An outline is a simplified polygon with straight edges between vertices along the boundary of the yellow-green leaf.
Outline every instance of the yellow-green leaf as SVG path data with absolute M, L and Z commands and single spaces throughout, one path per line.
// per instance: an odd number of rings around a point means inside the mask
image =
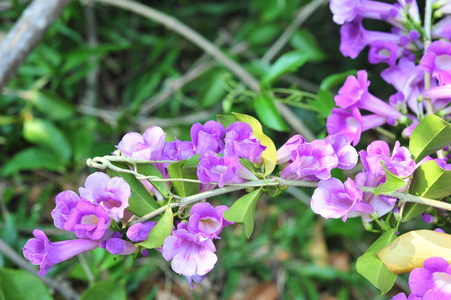
M 430 230 L 417 230 L 415 231 L 411 231 L 400 236 L 387 246 L 377 253 L 378 256 L 392 273 L 399 274 L 409 272 L 415 268 L 419 267 L 423 267 L 423 263 L 427 258 L 434 257 L 441 257 L 451 263 L 451 235 Z
M 236 113 L 231 113 L 239 120 L 237 121 L 248 123 L 251 127 L 253 131 L 254 136 L 259 139 L 261 144 L 267 147 L 262 154 L 262 161 L 265 167 L 264 176 L 270 175 L 274 169 L 276 165 L 277 157 L 277 150 L 273 141 L 267 136 L 263 132 L 262 127 L 259 121 L 253 117 L 248 115 Z

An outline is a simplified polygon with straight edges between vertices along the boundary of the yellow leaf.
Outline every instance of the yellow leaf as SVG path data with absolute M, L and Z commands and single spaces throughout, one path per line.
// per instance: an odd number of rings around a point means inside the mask
M 262 161 L 265 167 L 264 177 L 270 174 L 274 169 L 276 165 L 277 157 L 277 151 L 274 142 L 267 136 L 263 132 L 262 127 L 259 121 L 251 116 L 243 114 L 236 113 L 232 113 L 240 122 L 244 122 L 250 125 L 253 131 L 254 136 L 259 140 L 261 144 L 267 147 L 262 154 Z
M 434 257 L 441 257 L 451 263 L 451 235 L 429 230 L 417 230 L 415 231 L 411 231 L 400 236 L 387 246 L 378 252 L 377 255 L 392 273 L 399 274 L 409 272 L 415 268 L 419 267 L 423 267 L 423 263 L 427 258 Z

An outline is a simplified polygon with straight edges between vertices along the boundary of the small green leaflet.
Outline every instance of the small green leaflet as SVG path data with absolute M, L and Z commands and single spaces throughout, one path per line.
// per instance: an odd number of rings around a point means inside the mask
M 443 148 L 451 144 L 451 124 L 446 122 L 436 115 L 427 115 L 416 127 L 411 134 L 409 145 L 409 150 L 417 163 L 426 156 Z
M 160 207 L 155 200 L 151 197 L 149 193 L 146 189 L 141 183 L 134 175 L 128 173 L 124 173 L 113 171 L 108 169 L 107 174 L 111 177 L 120 177 L 124 179 L 129 185 L 131 189 L 131 196 L 129 200 L 129 207 L 126 208 L 134 214 L 140 217 L 145 215 L 159 208 Z M 114 165 L 123 169 L 129 169 L 128 164 L 118 163 L 114 163 Z
M 250 238 L 254 228 L 254 217 L 257 200 L 260 198 L 262 188 L 260 188 L 238 199 L 229 209 L 224 212 L 224 218 L 229 221 L 239 223 L 241 223 L 244 227 L 245 234 L 247 238 Z
M 393 286 L 396 279 L 397 275 L 392 273 L 388 269 L 379 258 L 376 253 L 385 247 L 396 238 L 396 229 L 389 229 L 372 244 L 364 254 L 357 259 L 357 265 L 356 263 L 357 272 L 363 276 L 373 284 L 377 288 L 380 290 L 380 294 L 382 295 L 388 292 Z
M 257 96 L 253 100 L 253 105 L 258 117 L 262 122 L 266 126 L 274 130 L 281 131 L 288 131 L 289 129 L 279 112 L 274 101 L 266 92 L 262 94 Z
M 406 182 L 400 177 L 392 173 L 388 170 L 383 162 L 381 162 L 386 175 L 386 181 L 375 188 L 374 193 L 375 197 L 376 196 L 382 193 L 388 193 L 396 191 L 406 185 Z
M 192 179 L 197 180 L 197 174 L 192 172 L 192 168 L 184 168 L 186 162 L 187 164 L 187 160 L 181 160 L 181 161 L 174 163 L 168 165 L 168 173 L 170 178 L 174 178 Z M 172 184 L 178 195 L 182 197 L 185 197 L 199 193 L 199 183 L 188 182 L 182 181 L 173 181 Z
M 451 194 L 451 170 L 445 170 L 440 167 L 435 161 L 431 160 L 421 165 L 415 170 L 411 184 L 409 189 L 409 193 L 422 197 L 430 198 L 435 199 L 441 199 Z
M 227 115 L 217 114 L 216 116 L 219 123 L 221 123 L 225 128 L 229 127 L 232 123 L 239 121 L 238 120 L 235 116 L 231 115 Z
M 302 66 L 309 60 L 311 59 L 310 54 L 299 50 L 294 50 L 296 51 L 291 51 L 284 54 L 278 59 L 262 77 L 260 80 L 260 84 L 263 88 L 269 86 L 281 76 L 284 74 L 295 71 Z
M 173 226 L 173 214 L 172 210 L 169 205 L 162 217 L 155 226 L 150 232 L 146 240 L 138 244 L 139 245 L 146 248 L 151 249 L 159 247 L 163 245 L 166 238 L 171 234 Z

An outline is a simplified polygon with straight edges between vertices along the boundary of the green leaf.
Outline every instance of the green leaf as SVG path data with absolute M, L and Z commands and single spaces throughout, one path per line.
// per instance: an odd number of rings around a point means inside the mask
M 171 234 L 173 226 L 173 214 L 172 210 L 169 205 L 162 217 L 155 226 L 150 232 L 146 240 L 138 244 L 144 247 L 150 249 L 156 248 L 161 246 L 164 244 L 164 240 Z
M 386 181 L 375 188 L 374 193 L 375 197 L 376 196 L 382 193 L 390 193 L 398 190 L 406 185 L 406 182 L 400 177 L 392 173 L 388 170 L 383 162 L 382 161 L 383 168 L 385 172 L 386 177 Z
M 196 174 L 192 174 L 191 170 L 184 170 L 183 167 L 187 160 L 183 160 L 178 162 L 174 163 L 168 165 L 168 173 L 170 178 L 175 178 L 192 179 L 196 180 L 198 179 Z M 172 184 L 175 190 L 180 197 L 185 197 L 199 193 L 199 183 L 188 182 L 182 181 L 173 181 Z
M 0 176 L 7 176 L 22 170 L 27 170 L 46 169 L 52 171 L 61 171 L 64 169 L 54 154 L 45 149 L 31 147 L 20 152 L 6 162 L 4 166 L 0 170 Z
M 106 281 L 101 281 L 96 283 L 92 286 L 85 292 L 84 292 L 80 298 L 80 300 L 97 300 L 101 299 L 116 300 L 123 300 L 127 299 L 126 291 L 123 283 L 119 281 L 115 280 L 108 280 Z
M 24 122 L 23 134 L 24 138 L 30 142 L 46 147 L 50 148 L 62 161 L 67 161 L 72 153 L 72 150 L 70 145 L 64 134 L 60 130 L 60 129 L 51 122 L 43 119 L 34 118 Z
M 216 116 L 219 123 L 221 123 L 225 128 L 229 127 L 232 123 L 239 121 L 238 120 L 235 116 L 231 115 L 227 115 L 217 114 Z
M 285 122 L 281 116 L 273 100 L 270 96 L 264 93 L 254 98 L 253 103 L 256 112 L 259 119 L 268 127 L 274 130 L 281 131 L 288 131 L 289 129 Z
M 445 170 L 440 167 L 433 159 L 427 162 L 422 164 L 415 170 L 411 184 L 409 189 L 409 193 L 422 197 L 430 198 L 435 199 L 441 199 L 451 194 L 451 170 Z
M 108 169 L 107 174 L 111 177 L 120 177 L 124 179 L 130 186 L 131 190 L 131 196 L 129 200 L 129 204 L 130 206 L 126 208 L 134 214 L 140 217 L 145 215 L 159 208 L 160 207 L 154 199 L 150 195 L 146 188 L 143 185 L 135 176 L 131 174 L 113 171 Z M 121 163 L 114 163 L 114 165 L 123 169 L 129 169 L 128 165 Z
M 160 171 L 153 165 L 149 163 L 150 164 L 138 164 L 137 167 L 137 172 L 145 176 L 155 176 L 162 179 L 164 178 Z M 150 179 L 147 180 L 158 190 L 163 197 L 167 197 L 169 194 L 164 182 L 158 181 L 153 181 Z
M 331 111 L 335 106 L 335 102 L 333 98 L 333 93 L 327 90 L 323 89 L 319 90 L 317 99 L 311 99 L 307 100 L 307 103 L 316 110 L 319 114 L 325 118 L 326 118 L 330 115 Z
M 276 165 L 277 159 L 277 150 L 273 141 L 267 136 L 263 132 L 260 122 L 256 119 L 248 115 L 236 113 L 232 113 L 239 121 L 247 123 L 251 126 L 254 136 L 259 140 L 261 144 L 267 147 L 262 154 L 262 161 L 265 167 L 264 177 L 270 174 L 274 169 Z
M 219 103 L 226 93 L 226 91 L 224 87 L 225 85 L 224 75 L 220 72 L 216 72 L 211 79 L 206 91 L 204 92 L 202 97 L 200 100 L 202 107 L 207 108 Z
M 409 145 L 409 150 L 417 163 L 426 156 L 441 149 L 451 144 L 451 124 L 443 120 L 439 117 L 435 115 L 427 115 L 416 127 L 411 134 Z
M 329 90 L 334 87 L 342 84 L 346 80 L 348 76 L 352 75 L 356 75 L 357 71 L 358 70 L 349 70 L 344 72 L 340 73 L 333 74 L 328 76 L 324 79 L 323 80 L 320 85 L 320 90 Z
M 15 270 L 3 268 L 0 271 L 0 299 L 15 300 L 51 300 L 53 299 L 50 294 L 46 286 L 35 276 L 25 271 L 21 270 Z
M 268 72 L 264 74 L 260 80 L 261 87 L 269 86 L 281 76 L 287 73 L 295 71 L 306 63 L 310 58 L 309 54 L 307 54 L 302 51 L 297 50 L 295 51 L 291 51 L 284 54 L 272 65 Z
M 396 229 L 390 229 L 377 239 L 367 250 L 364 254 L 357 259 L 356 267 L 358 273 L 359 273 L 372 283 L 375 287 L 379 289 L 381 295 L 387 293 L 393 286 L 397 276 L 398 275 L 391 273 L 381 260 L 377 257 L 376 253 L 385 247 L 396 238 Z
M 293 47 L 307 54 L 311 59 L 313 61 L 317 62 L 323 60 L 326 56 L 319 47 L 318 43 L 315 37 L 311 32 L 306 29 L 298 29 L 291 37 L 290 42 Z
M 72 117 L 75 113 L 75 108 L 67 101 L 62 100 L 57 96 L 49 92 L 36 92 L 36 94 L 32 97 L 31 101 L 36 107 L 40 111 L 46 115 L 51 119 L 58 120 L 67 120 Z
M 223 216 L 227 220 L 232 222 L 241 223 L 244 227 L 245 234 L 247 238 L 250 238 L 254 228 L 254 217 L 256 205 L 257 201 L 260 197 L 261 188 L 258 189 L 238 199 L 229 209 L 225 211 Z

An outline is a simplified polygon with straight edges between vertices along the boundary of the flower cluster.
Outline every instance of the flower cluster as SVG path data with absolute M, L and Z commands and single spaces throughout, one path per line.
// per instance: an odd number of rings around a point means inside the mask
M 92 250 L 99 247 L 107 249 L 110 253 L 118 255 L 127 255 L 136 251 L 135 245 L 120 238 L 121 234 L 110 229 L 113 220 L 117 222 L 124 216 L 124 210 L 128 207 L 131 194 L 129 185 L 120 177 L 111 178 L 104 173 L 96 172 L 86 179 L 85 186 L 79 189 L 80 196 L 70 190 L 59 193 L 55 198 L 56 206 L 51 213 L 55 227 L 75 233 L 77 239 L 51 243 L 43 231 L 37 229 L 32 233 L 35 237 L 27 242 L 23 249 L 24 256 L 32 263 L 40 266 L 40 275 L 44 275 L 56 264 L 83 252 Z

